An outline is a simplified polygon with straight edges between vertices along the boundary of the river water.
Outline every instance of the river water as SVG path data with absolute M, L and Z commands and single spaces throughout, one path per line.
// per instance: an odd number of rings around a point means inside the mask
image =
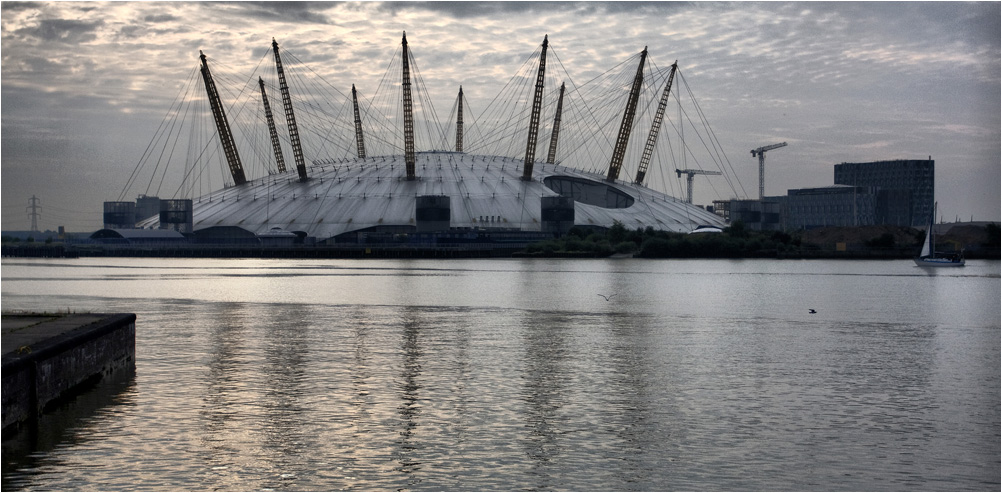
M 85 259 L 59 260 L 2 259 L 2 310 L 137 313 L 136 374 L 101 384 L 43 420 L 37 437 L 3 445 L 3 490 L 1000 490 L 1000 263 L 974 260 L 962 269 L 924 270 L 907 261 L 685 260 L 323 260 Z

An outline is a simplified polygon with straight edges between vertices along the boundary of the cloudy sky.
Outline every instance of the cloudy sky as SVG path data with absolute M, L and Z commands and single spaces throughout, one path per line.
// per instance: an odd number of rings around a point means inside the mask
M 471 101 L 489 101 L 547 34 L 563 65 L 576 81 L 585 81 L 647 47 L 663 67 L 677 59 L 748 195 L 757 196 L 757 161 L 748 150 L 784 140 L 790 146 L 768 154 L 766 194 L 781 195 L 788 189 L 832 185 L 834 163 L 934 157 L 936 164 L 936 193 L 944 219 L 1000 220 L 1000 6 L 998 2 L 787 3 L 465 2 L 366 3 L 2 2 L 2 36 L 2 229 L 28 229 L 27 205 L 33 195 L 39 198 L 41 230 L 64 224 L 70 232 L 100 229 L 102 202 L 116 200 L 179 89 L 197 63 L 198 49 L 238 69 L 253 70 L 273 36 L 330 82 L 376 86 L 405 31 L 440 115 L 448 112 L 459 84 Z M 707 187 L 697 187 L 697 203 L 726 197 L 709 196 Z

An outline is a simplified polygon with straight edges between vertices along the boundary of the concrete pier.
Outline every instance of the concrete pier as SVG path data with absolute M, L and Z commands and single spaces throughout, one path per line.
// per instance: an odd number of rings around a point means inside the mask
M 3 315 L 2 320 L 2 418 L 2 430 L 4 435 L 17 430 L 19 425 L 35 419 L 50 406 L 114 372 L 135 370 L 135 314 L 69 314 L 39 315 Z

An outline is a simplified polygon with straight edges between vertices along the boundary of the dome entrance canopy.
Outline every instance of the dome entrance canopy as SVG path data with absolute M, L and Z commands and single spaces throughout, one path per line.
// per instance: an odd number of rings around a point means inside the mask
M 572 198 L 577 202 L 607 209 L 621 209 L 631 207 L 634 203 L 634 198 L 628 194 L 606 183 L 585 178 L 558 175 L 545 177 L 543 182 L 546 187 L 562 196 Z

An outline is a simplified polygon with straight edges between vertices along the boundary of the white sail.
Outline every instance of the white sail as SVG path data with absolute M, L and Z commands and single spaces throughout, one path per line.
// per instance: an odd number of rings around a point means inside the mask
M 934 252 L 933 251 L 933 225 L 936 212 L 936 208 L 939 206 L 937 202 L 934 206 L 934 210 L 931 218 L 930 219 L 928 228 L 926 232 L 926 237 L 922 249 L 920 253 L 919 258 L 923 258 L 931 256 Z

